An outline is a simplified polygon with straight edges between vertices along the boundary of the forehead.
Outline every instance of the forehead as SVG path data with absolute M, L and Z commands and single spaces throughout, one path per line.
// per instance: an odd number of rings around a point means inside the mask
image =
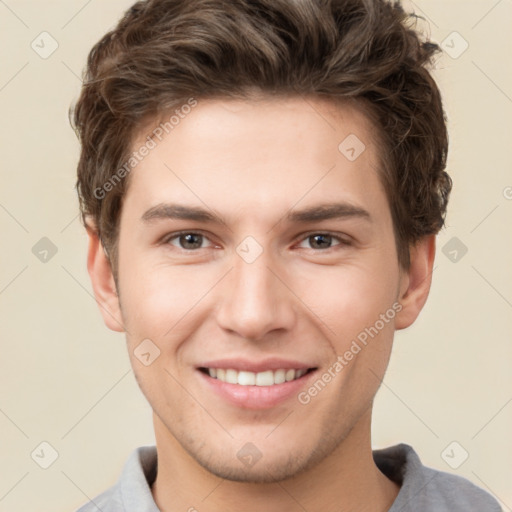
M 191 100 L 179 105 L 160 119 L 148 118 L 136 132 L 134 147 L 140 146 L 149 135 L 159 146 L 164 136 L 167 146 L 180 146 L 185 140 L 188 144 L 194 139 L 201 142 L 202 155 L 219 147 L 219 136 L 224 138 L 224 143 L 237 142 L 245 138 L 243 147 L 232 144 L 231 153 L 236 154 L 239 146 L 246 156 L 252 140 L 255 153 L 261 149 L 256 147 L 256 142 L 271 144 L 276 141 L 275 135 L 279 135 L 278 140 L 279 144 L 284 150 L 293 146 L 294 153 L 298 150 L 297 143 L 305 142 L 303 149 L 309 151 L 316 148 L 325 150 L 326 145 L 330 144 L 332 149 L 338 149 L 338 144 L 349 134 L 357 135 L 365 145 L 374 145 L 377 131 L 370 120 L 363 112 L 363 105 L 356 102 L 330 100 L 315 96 L 265 96 L 249 100 L 223 98 L 194 100 L 195 106 L 190 107 Z
M 172 128 L 153 119 L 144 126 L 133 146 L 134 151 L 150 136 L 156 144 L 132 172 L 125 203 L 132 203 L 139 208 L 146 208 L 161 202 L 181 200 L 197 204 L 208 201 L 215 210 L 231 207 L 241 213 L 246 211 L 281 214 L 278 209 L 290 209 L 299 201 L 304 208 L 321 197 L 324 202 L 343 200 L 354 203 L 363 201 L 377 205 L 382 203 L 383 193 L 378 176 L 377 148 L 373 135 L 375 131 L 370 121 L 356 107 L 346 104 L 338 104 L 317 98 L 294 97 L 290 98 L 266 98 L 259 100 L 227 100 L 221 99 L 199 100 L 196 106 L 175 119 Z M 163 131 L 163 137 L 154 135 Z

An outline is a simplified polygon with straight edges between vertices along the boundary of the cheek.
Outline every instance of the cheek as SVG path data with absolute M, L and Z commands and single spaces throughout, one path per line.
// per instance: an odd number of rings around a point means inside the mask
M 337 339 L 344 340 L 357 336 L 362 330 L 375 324 L 381 314 L 385 314 L 394 304 L 398 279 L 398 265 L 395 273 L 392 266 L 377 262 L 374 265 L 362 262 L 332 268 L 320 267 L 316 270 L 313 279 L 311 270 L 302 272 L 303 278 L 296 281 L 297 294 L 308 308 L 318 316 L 328 327 L 332 332 L 326 334 Z
M 215 269 L 199 269 L 191 265 L 174 266 L 151 261 L 151 258 L 145 258 L 143 254 L 135 255 L 133 250 L 132 255 L 125 258 L 119 268 L 121 302 L 124 321 L 131 334 L 136 334 L 137 338 L 144 337 L 161 340 L 172 338 L 186 322 L 182 322 L 193 310 L 196 315 L 202 310 L 198 305 L 218 279 Z

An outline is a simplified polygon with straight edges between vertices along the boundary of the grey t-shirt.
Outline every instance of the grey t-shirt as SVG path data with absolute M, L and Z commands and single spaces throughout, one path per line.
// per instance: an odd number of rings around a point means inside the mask
M 374 460 L 381 472 L 401 486 L 398 496 L 388 512 L 503 512 L 498 503 L 492 496 L 461 477 L 432 469 L 424 466 L 413 448 L 404 443 L 384 449 L 373 451 Z M 151 486 L 156 477 L 157 465 L 156 447 L 141 447 L 133 452 L 125 465 L 121 477 L 114 486 L 78 510 L 78 512 L 159 512 L 151 494 Z

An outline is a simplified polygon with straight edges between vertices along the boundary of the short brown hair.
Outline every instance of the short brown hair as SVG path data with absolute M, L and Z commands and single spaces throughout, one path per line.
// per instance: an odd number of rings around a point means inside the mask
M 445 171 L 448 141 L 440 93 L 428 70 L 438 46 L 421 38 L 408 22 L 413 16 L 405 14 L 399 3 L 382 0 L 149 0 L 138 2 L 127 11 L 116 27 L 102 38 L 90 52 L 80 97 L 71 113 L 72 121 L 81 143 L 77 187 L 83 221 L 92 220 L 110 259 L 115 275 L 118 228 L 122 201 L 130 180 L 117 180 L 106 194 L 97 194 L 129 157 L 133 141 L 143 121 L 151 116 L 158 117 L 194 98 L 250 98 L 255 90 L 274 96 L 304 95 L 356 102 L 376 126 L 380 147 L 381 177 L 392 213 L 399 263 L 407 269 L 409 264 L 409 246 L 425 235 L 438 233 L 443 223 L 452 181 Z

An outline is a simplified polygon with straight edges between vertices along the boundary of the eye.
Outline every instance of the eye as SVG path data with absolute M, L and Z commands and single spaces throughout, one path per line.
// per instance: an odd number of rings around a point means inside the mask
M 182 233 L 176 234 L 168 238 L 165 242 L 166 243 L 174 246 L 188 251 L 200 249 L 212 246 L 211 242 L 203 235 L 199 233 L 191 232 L 184 232 Z M 208 245 L 203 245 L 205 243 Z
M 338 245 L 349 245 L 349 242 L 344 240 L 339 237 L 332 235 L 328 233 L 315 233 L 307 236 L 299 245 L 299 247 L 304 248 L 313 248 L 311 249 L 325 250 Z M 309 244 L 309 247 L 306 245 L 304 244 Z

